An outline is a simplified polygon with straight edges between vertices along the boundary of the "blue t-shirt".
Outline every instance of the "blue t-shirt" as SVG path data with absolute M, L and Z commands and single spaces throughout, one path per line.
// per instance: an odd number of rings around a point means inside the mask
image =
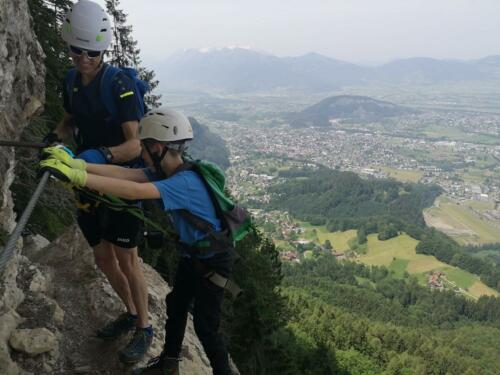
M 183 217 L 179 214 L 177 210 L 184 209 L 203 219 L 212 225 L 216 231 L 221 231 L 221 222 L 217 217 L 216 211 L 205 185 L 200 176 L 195 171 L 182 171 L 177 173 L 171 177 L 161 180 L 157 180 L 156 176 L 148 169 L 143 169 L 146 175 L 159 190 L 164 209 L 170 214 L 174 226 L 179 234 L 181 242 L 190 245 L 207 237 L 206 233 L 195 228 Z M 212 253 L 204 255 L 212 257 Z

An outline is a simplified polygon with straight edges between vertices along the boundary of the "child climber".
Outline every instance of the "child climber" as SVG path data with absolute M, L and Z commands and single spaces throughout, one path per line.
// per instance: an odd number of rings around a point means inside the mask
M 81 188 L 85 187 L 125 199 L 133 200 L 160 199 L 164 208 L 171 216 L 173 224 L 179 235 L 179 249 L 181 257 L 177 270 L 173 288 L 166 298 L 167 305 L 166 340 L 162 354 L 149 362 L 147 367 L 135 370 L 134 374 L 162 374 L 175 375 L 179 374 L 179 363 L 182 343 L 190 304 L 194 302 L 193 318 L 195 331 L 203 346 L 215 375 L 231 375 L 227 350 L 219 331 L 220 315 L 224 289 L 209 279 L 206 274 L 216 274 L 224 278 L 228 278 L 232 270 L 234 259 L 230 251 L 198 246 L 202 242 L 206 244 L 207 232 L 199 229 L 187 219 L 186 212 L 209 224 L 214 233 L 221 232 L 221 223 L 205 183 L 200 175 L 186 166 L 182 157 L 187 142 L 193 138 L 192 128 L 187 118 L 177 111 L 162 108 L 148 112 L 140 122 L 139 133 L 142 149 L 142 157 L 150 168 L 142 169 L 134 169 L 111 165 L 90 164 L 80 159 L 74 159 L 62 149 L 55 147 L 45 148 L 44 153 L 46 158 L 40 162 L 41 170 L 48 170 L 57 178 Z

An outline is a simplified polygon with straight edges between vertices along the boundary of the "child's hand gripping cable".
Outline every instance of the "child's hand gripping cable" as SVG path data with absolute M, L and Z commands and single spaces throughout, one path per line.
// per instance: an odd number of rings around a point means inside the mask
M 39 165 L 40 167 L 40 174 L 47 171 L 51 173 L 51 175 L 63 182 L 67 182 L 77 187 L 84 187 L 86 183 L 87 177 L 87 173 L 85 170 L 77 169 L 72 168 L 65 164 L 61 161 L 56 159 L 50 158 L 41 161 Z

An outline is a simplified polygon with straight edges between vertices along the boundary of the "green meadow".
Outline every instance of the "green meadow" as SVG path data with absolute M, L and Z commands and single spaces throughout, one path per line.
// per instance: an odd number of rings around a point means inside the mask
M 385 266 L 398 277 L 404 277 L 406 273 L 416 277 L 422 285 L 426 285 L 429 274 L 435 271 L 443 271 L 449 287 L 455 287 L 460 288 L 463 294 L 476 299 L 482 295 L 499 295 L 496 291 L 488 287 L 480 281 L 478 276 L 461 269 L 442 262 L 432 256 L 416 253 L 416 248 L 418 241 L 403 233 L 398 236 L 384 241 L 379 241 L 376 234 L 368 234 L 367 253 L 356 257 L 356 260 L 368 265 L 379 266 Z M 325 226 L 315 226 L 302 222 L 297 223 L 305 230 L 304 238 L 322 245 L 328 239 L 331 243 L 334 250 L 342 252 L 350 249 L 348 241 L 356 238 L 356 230 L 350 230 L 342 232 L 328 232 Z
M 489 207 L 487 202 L 477 202 L 471 201 L 464 204 L 458 204 L 450 200 L 444 199 L 439 199 L 439 204 L 425 211 L 426 220 L 428 224 L 448 234 L 462 244 L 480 244 L 500 242 L 500 231 L 495 227 L 493 223 L 481 216 L 473 210 L 483 211 Z

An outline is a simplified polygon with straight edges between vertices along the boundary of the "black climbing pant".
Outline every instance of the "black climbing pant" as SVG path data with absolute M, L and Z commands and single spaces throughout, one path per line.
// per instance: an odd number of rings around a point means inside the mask
M 231 375 L 228 360 L 228 353 L 224 342 L 219 330 L 221 306 L 223 298 L 224 290 L 203 277 L 203 273 L 190 258 L 181 258 L 176 274 L 173 288 L 166 298 L 167 308 L 166 335 L 164 353 L 169 357 L 180 358 L 182 343 L 184 336 L 188 312 L 193 301 L 193 317 L 194 329 L 203 347 L 212 367 L 214 375 Z M 207 260 L 200 260 L 205 267 L 217 272 L 225 277 L 229 277 L 235 259 L 228 253 L 220 253 Z

